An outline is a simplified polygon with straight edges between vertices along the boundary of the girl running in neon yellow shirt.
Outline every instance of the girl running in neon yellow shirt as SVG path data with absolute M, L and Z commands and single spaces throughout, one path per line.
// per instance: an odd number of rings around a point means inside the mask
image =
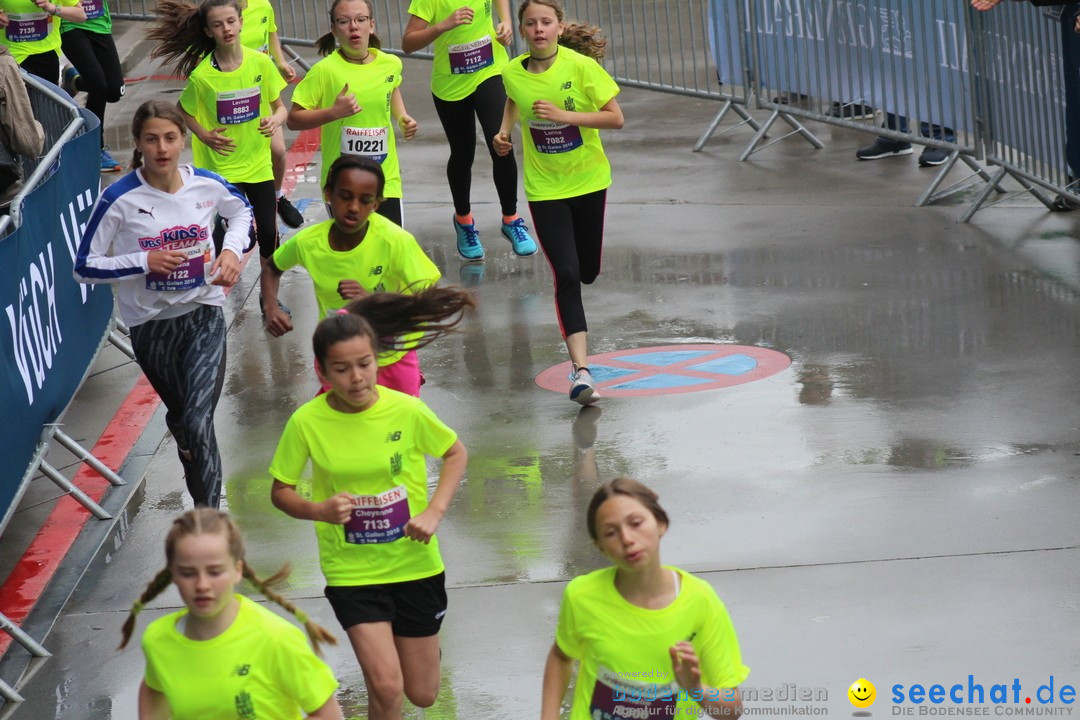
M 598 489 L 589 503 L 586 519 L 591 541 L 614 565 L 573 579 L 564 591 L 555 640 L 547 659 L 543 680 L 541 720 L 557 720 L 575 660 L 581 661 L 570 716 L 572 720 L 612 720 L 624 718 L 737 717 L 743 708 L 738 688 L 750 672 L 742 663 L 737 637 L 725 608 L 708 582 L 660 562 L 660 541 L 670 523 L 654 492 L 635 480 L 619 477 Z
M 267 55 L 271 58 L 285 82 L 290 83 L 296 78 L 296 72 L 286 58 L 279 38 L 274 10 L 269 0 L 242 0 L 242 7 L 240 41 L 242 45 Z M 282 128 L 278 127 L 271 137 L 271 151 L 277 212 L 284 223 L 290 227 L 297 228 L 303 224 L 304 218 L 283 193 L 283 182 L 286 169 L 287 153 Z
M 192 144 L 195 164 L 218 173 L 244 193 L 252 206 L 260 258 L 263 264 L 273 254 L 278 242 L 276 204 L 270 146 L 272 134 L 286 121 L 287 113 L 280 96 L 285 83 L 270 57 L 240 45 L 241 10 L 237 0 L 205 0 L 197 7 L 180 0 L 161 0 L 157 8 L 158 20 L 147 35 L 160 42 L 150 55 L 174 66 L 179 74 L 189 76 L 178 104 L 195 139 Z
M 6 46 L 22 69 L 55 84 L 59 78 L 59 50 L 61 46 L 61 24 L 63 20 L 80 23 L 86 21 L 87 17 L 80 0 L 0 0 L 0 43 Z
M 403 226 L 402 187 L 393 124 L 398 124 L 406 141 L 415 136 L 419 125 L 406 111 L 400 88 L 402 77 L 402 64 L 399 58 L 381 51 L 381 41 L 375 34 L 375 20 L 369 0 L 334 0 L 330 7 L 331 32 L 318 39 L 318 48 L 324 59 L 314 65 L 294 91 L 288 121 L 289 129 L 304 130 L 321 127 L 322 169 L 321 185 L 325 185 L 327 173 L 334 160 L 343 155 L 370 157 L 382 166 L 386 184 L 384 196 L 376 212 L 399 225 Z
M 175 584 L 186 608 L 153 621 L 141 637 L 146 661 L 145 675 L 139 691 L 138 720 L 212 720 L 254 716 L 262 720 L 297 720 L 302 717 L 338 720 L 343 716 L 335 694 L 338 684 L 331 669 L 316 656 L 320 642 L 336 643 L 335 638 L 271 588 L 289 575 L 287 566 L 268 579 L 259 578 L 245 562 L 243 537 L 231 517 L 222 511 L 202 508 L 189 511 L 174 520 L 165 542 L 166 564 L 136 601 L 124 626 L 120 649 L 129 643 L 138 613 L 171 584 Z M 296 626 L 234 591 L 242 577 L 298 619 L 307 629 L 314 651 Z
M 375 212 L 381 203 L 385 185 L 382 167 L 372 158 L 343 154 L 328 169 L 324 195 L 333 219 L 302 230 L 281 246 L 263 267 L 262 285 L 264 289 L 263 306 L 267 330 L 276 338 L 292 330 L 291 318 L 279 309 L 278 294 L 280 279 L 285 270 L 298 265 L 305 267 L 312 279 L 321 319 L 351 300 L 383 292 L 414 293 L 434 285 L 440 279 L 440 272 L 408 232 Z M 400 346 L 386 349 L 378 358 L 380 384 L 410 395 L 419 396 L 422 377 L 415 347 L 404 337 Z M 329 388 L 323 377 L 323 390 Z
M 624 119 L 616 98 L 619 88 L 596 60 L 603 56 L 607 40 L 598 37 L 598 27 L 565 22 L 561 5 L 555 0 L 524 0 L 519 9 L 520 30 L 530 50 L 503 67 L 503 81 L 508 97 L 500 130 L 493 140 L 495 151 L 504 156 L 512 152 L 510 131 L 521 118 L 525 161 L 524 182 L 537 236 L 554 274 L 557 317 L 572 363 L 570 399 L 587 406 L 600 398 L 587 365 L 587 325 L 581 297 L 581 284 L 591 284 L 598 277 L 601 267 L 606 191 L 611 183 L 611 170 L 599 137 L 599 129 L 620 129 Z
M 468 454 L 456 434 L 417 398 L 376 385 L 378 339 L 421 330 L 432 340 L 457 323 L 445 320 L 472 302 L 461 290 L 436 287 L 413 296 L 379 293 L 353 302 L 348 310 L 323 320 L 314 332 L 313 345 L 319 368 L 333 389 L 301 406 L 288 421 L 270 467 L 272 503 L 291 517 L 314 521 L 328 600 L 349 638 L 365 678 L 371 719 L 400 720 L 405 696 L 418 707 L 429 707 L 436 700 L 440 678 L 439 632 L 447 605 L 444 568 L 435 533 L 464 474 Z M 443 458 L 437 488 L 428 500 L 426 455 Z M 310 461 L 312 471 L 310 501 L 297 493 L 296 486 Z
M 506 96 L 498 76 L 508 57 L 505 48 L 513 39 L 509 0 L 412 0 L 408 6 L 409 19 L 402 37 L 402 49 L 410 54 L 434 42 L 434 60 L 431 78 L 431 89 L 434 103 L 451 149 L 446 172 L 454 207 L 453 224 L 459 256 L 466 261 L 481 261 L 485 254 L 471 209 L 471 175 L 476 143 L 476 124 L 479 120 L 493 165 L 492 172 L 502 212 L 501 232 L 511 244 L 513 252 L 521 257 L 536 254 L 536 244 L 523 220 L 517 213 L 517 165 L 513 154 L 496 155 L 490 139 L 496 132 Z M 493 6 L 498 15 L 498 24 L 493 26 Z

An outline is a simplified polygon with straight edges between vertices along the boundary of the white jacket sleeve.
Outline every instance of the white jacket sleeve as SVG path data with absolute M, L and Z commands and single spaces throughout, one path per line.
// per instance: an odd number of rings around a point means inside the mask
M 114 242 L 122 233 L 123 220 L 119 209 L 114 207 L 114 198 L 103 192 L 94 208 L 77 250 L 73 271 L 76 280 L 85 283 L 116 283 L 135 275 L 142 275 L 148 273 L 147 252 L 140 249 L 132 252 L 109 255 L 110 250 L 121 249 L 114 246 Z

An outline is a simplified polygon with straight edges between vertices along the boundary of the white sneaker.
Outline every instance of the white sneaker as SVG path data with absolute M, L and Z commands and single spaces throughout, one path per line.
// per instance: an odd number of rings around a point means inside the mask
M 572 384 L 569 393 L 569 398 L 574 401 L 583 405 L 591 405 L 599 401 L 600 396 L 595 387 L 594 381 L 588 368 L 579 368 L 568 376 Z

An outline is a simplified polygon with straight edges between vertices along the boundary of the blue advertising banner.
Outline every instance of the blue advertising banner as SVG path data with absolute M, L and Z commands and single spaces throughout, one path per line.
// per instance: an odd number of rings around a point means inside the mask
M 72 275 L 75 252 L 99 190 L 99 143 L 96 117 L 82 111 L 90 130 L 64 144 L 57 171 L 25 199 L 22 226 L 0 242 L 0 352 L 5 370 L 0 381 L 0 431 L 2 454 L 0 465 L 0 529 L 1 533 L 21 495 L 26 475 L 46 425 L 58 420 L 79 388 L 109 327 L 114 305 L 110 287 L 78 284 Z
M 827 101 L 870 103 L 879 110 L 961 130 L 972 130 L 965 7 L 968 3 L 955 0 L 749 0 L 750 13 L 746 13 L 739 28 L 730 27 L 732 0 L 711 0 L 710 14 L 715 26 L 710 34 L 722 82 L 739 82 L 743 71 L 735 44 L 741 32 L 745 48 L 754 48 L 749 65 L 760 87 L 775 91 L 798 93 Z

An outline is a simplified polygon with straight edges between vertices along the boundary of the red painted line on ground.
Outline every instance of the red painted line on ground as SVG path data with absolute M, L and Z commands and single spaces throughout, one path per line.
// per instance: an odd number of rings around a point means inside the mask
M 22 624 L 57 571 L 62 560 L 70 549 L 91 514 L 69 495 L 60 498 L 41 528 L 0 589 L 0 611 L 18 625 Z M 120 468 L 161 401 L 144 376 L 139 379 L 94 446 L 92 453 L 109 468 Z M 110 485 L 96 472 L 84 464 L 73 477 L 73 484 L 99 503 Z M 12 640 L 7 634 L 0 634 L 0 656 L 6 651 Z
M 17 625 L 22 625 L 51 581 L 85 524 L 93 516 L 69 495 L 60 498 L 31 543 L 0 589 L 0 611 Z M 116 470 L 121 467 L 157 409 L 160 399 L 145 377 L 140 377 L 90 452 L 107 466 Z M 294 189 L 298 178 L 318 150 L 320 131 L 316 129 L 301 132 L 289 149 L 283 190 L 287 193 Z M 83 464 L 71 482 L 99 504 L 110 486 L 97 472 Z M 4 654 L 12 642 L 12 637 L 0 632 L 0 657 Z M 248 253 L 243 260 L 245 264 L 253 254 Z

